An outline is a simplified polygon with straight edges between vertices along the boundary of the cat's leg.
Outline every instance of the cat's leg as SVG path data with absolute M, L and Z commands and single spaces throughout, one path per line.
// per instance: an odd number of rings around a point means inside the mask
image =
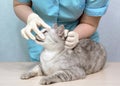
M 77 68 L 73 68 L 64 70 L 58 71 L 55 73 L 51 75 L 42 77 L 40 81 L 40 84 L 45 85 L 46 85 L 59 82 L 71 81 L 74 80 L 81 79 L 85 78 L 86 75 L 84 70 L 81 68 L 75 67 Z
M 33 68 L 27 72 L 23 73 L 20 78 L 23 79 L 27 79 L 37 76 L 42 76 L 43 72 L 42 74 L 41 67 L 41 65 L 39 65 L 41 64 L 37 65 Z

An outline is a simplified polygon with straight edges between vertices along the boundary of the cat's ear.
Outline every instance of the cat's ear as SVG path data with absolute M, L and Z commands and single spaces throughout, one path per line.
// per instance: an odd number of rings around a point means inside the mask
M 58 27 L 57 23 L 55 23 L 52 27 L 53 29 L 57 29 Z
M 64 25 L 60 25 L 57 29 L 57 33 L 59 37 L 63 37 L 64 35 Z

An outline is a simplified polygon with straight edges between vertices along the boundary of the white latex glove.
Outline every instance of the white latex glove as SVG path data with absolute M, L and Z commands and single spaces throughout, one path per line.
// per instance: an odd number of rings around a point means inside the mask
M 40 27 L 41 26 L 48 30 L 51 28 L 51 27 L 44 22 L 37 14 L 33 13 L 32 13 L 28 16 L 27 23 L 26 27 L 21 30 L 21 33 L 24 38 L 28 40 L 29 39 L 35 40 L 35 36 L 30 32 L 34 31 L 41 39 L 42 41 L 43 39 L 44 41 L 45 37 L 42 32 L 38 29 L 38 25 Z
M 64 36 L 67 37 L 65 43 L 65 48 L 72 49 L 76 46 L 79 41 L 79 34 L 73 31 L 70 31 L 70 32 L 67 30 L 64 31 Z

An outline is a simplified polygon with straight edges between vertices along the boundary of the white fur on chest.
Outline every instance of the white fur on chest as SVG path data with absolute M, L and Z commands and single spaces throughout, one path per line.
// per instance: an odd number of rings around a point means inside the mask
M 59 51 L 50 51 L 44 50 L 46 51 L 42 51 L 44 52 L 42 53 L 40 58 L 42 62 L 43 61 L 46 62 L 51 60 L 57 55 L 55 54 Z
M 47 76 L 48 75 L 54 73 L 57 68 L 55 68 L 54 61 L 53 63 L 54 59 L 54 58 L 56 54 L 56 52 L 50 51 L 52 52 L 48 51 L 43 51 L 43 53 L 41 55 L 40 59 L 42 66 L 43 70 Z

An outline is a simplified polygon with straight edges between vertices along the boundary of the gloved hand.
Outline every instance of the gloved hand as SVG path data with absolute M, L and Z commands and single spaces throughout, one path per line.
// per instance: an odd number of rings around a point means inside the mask
M 35 38 L 33 34 L 30 32 L 34 31 L 41 39 L 42 40 L 46 39 L 45 38 L 45 37 L 42 32 L 38 29 L 38 25 L 40 27 L 41 26 L 48 30 L 51 28 L 51 27 L 44 22 L 37 14 L 33 13 L 32 13 L 28 16 L 27 23 L 26 27 L 21 30 L 21 33 L 24 38 L 28 40 L 29 39 L 35 40 Z
M 64 36 L 67 37 L 65 43 L 65 48 L 72 49 L 76 46 L 79 41 L 79 34 L 78 33 L 74 31 L 70 31 L 70 33 L 68 30 L 64 30 Z

